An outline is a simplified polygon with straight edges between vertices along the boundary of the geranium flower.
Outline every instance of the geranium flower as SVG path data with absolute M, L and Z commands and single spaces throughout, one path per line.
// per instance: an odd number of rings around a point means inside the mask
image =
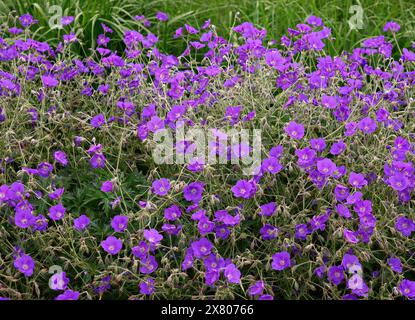
M 147 229 L 145 230 L 144 231 L 144 238 L 152 245 L 158 245 L 161 241 L 163 238 L 163 236 L 155 229 Z
M 239 180 L 231 189 L 235 197 L 239 198 L 238 197 L 247 199 L 252 197 L 256 190 L 253 184 L 253 183 L 250 182 L 246 180 Z
M 405 279 L 401 281 L 399 285 L 399 289 L 402 295 L 409 298 L 415 298 L 415 281 L 412 281 Z
M 331 266 L 328 271 L 328 277 L 331 282 L 337 286 L 341 283 L 343 282 L 344 278 L 343 267 L 341 266 Z
M 224 274 L 229 283 L 237 284 L 240 283 L 241 272 L 239 271 L 233 263 L 231 263 L 227 265 L 224 270 Z
M 362 187 L 367 185 L 367 181 L 364 176 L 364 175 L 358 173 L 352 172 L 349 175 L 349 179 L 348 181 L 351 186 L 356 188 L 361 189 Z
M 90 222 L 90 220 L 86 215 L 82 215 L 77 218 L 73 220 L 74 229 L 80 231 L 84 230 L 85 229 L 89 226 Z
M 155 283 L 154 279 L 150 278 L 147 279 L 147 280 L 140 282 L 139 286 L 140 290 L 140 293 L 146 295 L 151 295 L 155 290 Z
M 115 255 L 119 253 L 122 248 L 122 241 L 113 236 L 108 236 L 105 240 L 101 242 L 101 247 L 108 253 L 112 255 Z
M 270 203 L 262 205 L 260 208 L 261 208 L 261 212 L 259 214 L 263 216 L 268 216 L 266 217 L 272 216 L 275 212 L 277 208 L 276 202 L 270 202 Z
M 212 243 L 207 239 L 205 238 L 200 238 L 202 239 L 192 242 L 191 246 L 193 253 L 194 257 L 200 259 L 210 254 L 213 247 Z
M 284 251 L 276 253 L 272 256 L 272 262 L 271 266 L 273 270 L 277 270 L 280 271 L 290 267 L 291 265 L 290 255 L 288 252 Z
M 292 138 L 294 139 L 301 140 L 304 136 L 305 130 L 303 125 L 295 122 L 296 121 L 291 121 L 284 129 L 287 135 Z
M 62 166 L 66 166 L 68 163 L 67 156 L 65 152 L 61 151 L 56 151 L 54 154 L 54 158 L 56 162 L 60 163 Z
M 65 272 L 59 272 L 52 275 L 49 280 L 50 289 L 58 291 L 59 290 L 66 290 L 69 282 L 69 278 L 67 277 Z
M 127 229 L 129 220 L 128 216 L 122 215 L 117 215 L 113 217 L 111 221 L 111 227 L 113 228 L 115 232 L 123 232 Z
M 68 289 L 63 293 L 59 295 L 54 299 L 57 300 L 78 300 L 80 295 L 81 294 L 77 291 L 72 290 Z
M 64 216 L 66 211 L 66 209 L 62 204 L 58 204 L 49 208 L 49 216 L 52 220 L 57 221 L 61 220 Z
M 398 257 L 391 257 L 387 259 L 388 264 L 393 271 L 398 273 L 402 273 L 403 269 L 402 266 L 401 261 Z
M 162 179 L 155 180 L 152 184 L 152 191 L 156 194 L 160 196 L 164 196 L 167 195 L 171 187 L 170 185 L 170 181 L 169 180 L 165 178 L 160 178 Z
M 200 182 L 193 182 L 184 187 L 183 191 L 183 195 L 184 197 L 187 201 L 191 201 L 196 203 L 200 201 L 202 199 L 202 195 L 204 190 L 204 184 Z
M 24 277 L 31 277 L 34 271 L 35 264 L 34 260 L 28 255 L 26 254 L 22 254 L 14 259 L 14 267 L 18 270 L 26 276 Z
M 105 181 L 104 181 L 101 186 L 101 191 L 105 192 L 106 193 L 113 192 L 114 188 L 113 183 L 109 180 Z

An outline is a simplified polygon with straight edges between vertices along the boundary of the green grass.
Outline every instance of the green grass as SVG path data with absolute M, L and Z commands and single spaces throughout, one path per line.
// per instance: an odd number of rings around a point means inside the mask
M 39 29 L 36 36 L 41 40 L 48 40 L 57 43 L 62 35 L 62 30 L 49 30 L 48 21 L 52 14 L 48 14 L 48 8 L 52 5 L 61 5 L 63 9 L 63 14 L 77 16 L 74 26 L 83 45 L 82 49 L 94 47 L 97 35 L 102 31 L 100 23 L 104 22 L 115 30 L 112 43 L 112 49 L 122 49 L 122 44 L 120 40 L 125 29 L 141 29 L 142 25 L 132 20 L 133 16 L 143 14 L 154 23 L 152 31 L 161 37 L 159 48 L 172 53 L 180 53 L 184 48 L 185 43 L 171 39 L 175 29 L 187 22 L 197 27 L 210 18 L 221 36 L 227 37 L 232 26 L 243 21 L 250 21 L 267 29 L 268 33 L 268 39 L 277 39 L 286 32 L 287 28 L 303 22 L 306 17 L 312 14 L 322 17 L 327 26 L 332 28 L 334 39 L 329 48 L 330 53 L 338 53 L 344 50 L 349 50 L 354 47 L 365 38 L 380 34 L 385 23 L 390 20 L 394 20 L 401 24 L 401 31 L 397 36 L 400 46 L 409 46 L 415 38 L 415 1 L 409 0 L 397 0 L 393 1 L 383 0 L 356 0 L 264 0 L 260 1 L 248 0 L 184 0 L 180 1 L 168 0 L 149 1 L 135 0 L 80 0 L 76 1 L 64 0 L 40 1 L 26 0 L 4 0 L 0 5 L 0 16 L 17 16 L 27 12 L 39 19 Z M 349 7 L 360 3 L 364 12 L 364 24 L 362 30 L 350 30 L 348 21 L 354 13 L 349 12 Z M 168 22 L 156 24 L 154 16 L 158 10 L 167 12 L 171 18 Z

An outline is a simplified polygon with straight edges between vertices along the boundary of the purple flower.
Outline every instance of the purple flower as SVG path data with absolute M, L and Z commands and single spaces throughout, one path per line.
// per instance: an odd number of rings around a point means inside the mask
M 106 192 L 104 193 L 112 192 L 113 190 L 113 183 L 109 180 L 105 181 L 104 181 L 101 186 L 101 191 Z
M 34 230 L 41 232 L 46 230 L 48 226 L 48 221 L 44 216 L 40 214 L 34 218 L 34 221 L 32 226 Z
M 331 96 L 323 95 L 321 101 L 322 105 L 326 108 L 331 109 L 335 109 L 337 106 L 337 98 L 335 96 Z
M 278 228 L 269 224 L 265 224 L 260 230 L 260 233 L 263 240 L 271 240 L 275 239 L 278 235 L 279 230 L 278 229 Z
M 144 238 L 152 245 L 157 245 L 162 241 L 163 237 L 156 229 L 148 229 L 144 230 Z
M 99 114 L 95 116 L 90 120 L 91 127 L 98 128 L 104 125 L 105 123 L 105 118 L 103 114 Z
M 68 163 L 67 156 L 65 152 L 61 151 L 56 151 L 54 154 L 54 158 L 56 162 L 60 163 L 62 166 L 66 166 Z
M 263 216 L 268 216 L 266 217 L 272 216 L 275 212 L 277 208 L 276 202 L 270 202 L 270 203 L 262 205 L 260 208 L 261 208 L 261 212 L 259 214 Z
M 25 28 L 37 23 L 38 21 L 39 20 L 35 20 L 32 15 L 28 14 L 25 14 L 19 17 L 20 24 Z
M 25 186 L 20 182 L 14 182 L 9 188 L 3 189 L 6 193 L 6 198 L 7 196 L 8 200 L 18 201 L 22 200 L 23 197 L 25 192 Z
M 49 177 L 49 176 L 53 170 L 53 166 L 50 163 L 46 162 L 41 162 L 37 167 L 37 174 L 41 177 L 45 178 Z
M 212 269 L 211 270 L 207 270 L 205 273 L 205 284 L 209 286 L 213 286 L 219 279 L 220 277 L 220 273 L 218 270 Z
M 91 157 L 90 162 L 91 165 L 94 169 L 99 168 L 104 168 L 105 166 L 105 162 L 106 160 L 104 155 L 100 153 L 96 153 Z
M 342 262 L 341 264 L 344 269 L 344 270 L 353 271 L 361 270 L 361 265 L 358 259 L 355 255 L 349 254 L 345 254 L 343 257 Z
M 68 33 L 70 34 L 64 34 L 63 37 L 64 43 L 68 43 L 75 42 L 77 41 L 77 37 L 75 33 L 73 32 Z
M 132 252 L 134 256 L 140 259 L 144 259 L 148 254 L 149 250 L 149 245 L 144 241 L 140 241 L 139 245 L 132 248 Z
M 310 139 L 310 144 L 313 149 L 319 152 L 322 152 L 326 147 L 326 143 L 324 138 L 317 138 L 315 139 Z
M 284 71 L 285 68 L 286 70 L 285 63 L 286 61 L 278 50 L 274 49 L 270 50 L 265 53 L 265 61 L 267 64 L 269 66 L 279 71 Z
M 338 155 L 342 153 L 346 148 L 346 144 L 342 141 L 344 140 L 339 140 L 338 142 L 334 143 L 333 144 L 330 149 L 330 153 L 333 155 Z
M 217 225 L 219 226 L 215 226 L 215 234 L 217 238 L 224 240 L 228 238 L 230 234 L 230 231 L 228 226 L 224 225 Z
M 414 233 L 415 229 L 415 222 L 405 217 L 398 217 L 396 220 L 395 224 L 395 228 L 403 235 L 407 237 L 410 237 L 413 231 Z
M 358 300 L 358 297 L 354 294 L 345 294 L 344 296 L 343 294 L 342 300 Z
M 155 282 L 154 279 L 150 278 L 147 279 L 147 280 L 140 282 L 139 286 L 140 290 L 140 293 L 146 295 L 151 295 L 155 290 L 155 285 L 154 287 Z
M 67 277 L 65 272 L 59 272 L 52 275 L 49 280 L 49 285 L 52 290 L 57 290 L 55 291 L 62 290 L 66 290 L 69 282 L 69 278 Z
M 16 225 L 17 226 L 21 228 L 28 228 L 32 226 L 35 220 L 35 217 L 33 216 L 31 211 L 18 210 L 15 214 L 14 220 Z
M 401 281 L 399 285 L 399 289 L 402 295 L 404 296 L 412 299 L 415 298 L 415 281 L 412 281 L 405 279 Z
M 290 267 L 291 265 L 290 255 L 288 252 L 284 251 L 276 253 L 272 256 L 272 262 L 271 266 L 273 270 L 277 270 L 280 271 Z
M 365 284 L 363 278 L 357 273 L 355 273 L 352 277 L 348 279 L 347 284 L 347 288 L 353 290 L 351 291 L 355 294 L 361 295 L 360 292 L 360 291 L 364 290 L 366 285 Z
M 315 269 L 314 268 L 314 273 L 315 273 L 317 277 L 321 279 L 323 276 L 326 270 L 326 266 L 324 265 L 322 265 L 320 266 Z
M 384 25 L 383 30 L 385 32 L 391 31 L 393 33 L 399 32 L 400 28 L 400 25 L 397 23 L 393 21 L 389 21 Z
M 73 220 L 73 225 L 75 230 L 80 231 L 81 231 L 87 228 L 90 223 L 90 219 L 85 215 L 82 215 L 77 218 Z
M 397 257 L 390 257 L 387 261 L 390 267 L 393 271 L 398 273 L 402 273 L 403 269 L 402 268 L 401 260 Z
M 165 178 L 160 178 L 162 179 L 155 180 L 152 184 L 152 191 L 156 194 L 160 196 L 164 196 L 167 195 L 171 187 L 170 185 L 170 181 L 169 180 Z
M 279 159 L 282 156 L 283 152 L 283 146 L 279 145 L 276 146 L 271 148 L 270 152 L 269 153 L 270 157 Z
M 119 253 L 123 246 L 122 241 L 113 236 L 108 236 L 105 240 L 101 242 L 101 247 L 108 253 L 112 255 L 115 255 Z
M 170 221 L 174 221 L 178 219 L 181 215 L 182 213 L 179 207 L 175 205 L 173 205 L 164 209 L 164 216 L 166 220 Z
M 192 26 L 191 26 L 187 24 L 185 24 L 185 28 L 188 33 L 191 34 L 195 34 L 199 32 L 199 31 Z
M 157 11 L 156 18 L 157 20 L 162 21 L 168 21 L 169 17 L 168 14 L 160 11 L 158 13 Z
M 306 20 L 306 21 L 309 25 L 316 26 L 323 26 L 323 20 L 319 17 L 313 15 L 309 16 Z
M 334 188 L 334 193 L 337 201 L 342 201 L 346 200 L 350 193 L 348 188 L 346 186 L 340 185 L 336 185 L 335 190 Z
M 54 299 L 57 300 L 78 300 L 80 295 L 81 294 L 77 291 L 75 291 L 68 289 L 63 293 L 59 295 Z
M 61 198 L 64 192 L 64 188 L 58 188 L 53 191 L 54 192 L 48 193 L 49 198 L 53 200 L 56 200 Z
M 296 239 L 305 240 L 307 237 L 311 232 L 307 225 L 308 224 L 297 224 L 295 227 L 295 237 Z
M 111 227 L 113 228 L 115 232 L 123 232 L 127 229 L 129 220 L 128 216 L 122 215 L 117 215 L 113 217 L 111 221 Z
M 227 265 L 224 270 L 224 274 L 229 283 L 233 283 L 236 284 L 240 283 L 240 279 L 241 273 L 233 263 L 231 263 Z
M 218 255 L 213 253 L 211 254 L 203 260 L 203 263 L 206 269 L 206 270 L 210 271 L 211 270 L 221 270 L 224 266 L 225 268 L 225 259 L 224 259 Z
M 157 261 L 155 257 L 151 255 L 148 255 L 148 256 L 140 260 L 140 264 L 139 271 L 144 274 L 150 274 L 156 270 L 157 270 L 158 266 L 158 265 Z
M 344 280 L 344 276 L 343 267 L 341 266 L 331 266 L 328 271 L 328 277 L 331 282 L 337 286 L 338 285 Z
M 331 175 L 335 172 L 337 168 L 334 162 L 327 158 L 324 158 L 324 159 L 317 161 L 317 170 L 322 174 L 326 176 L 330 176 Z
M 277 157 L 270 157 L 265 159 L 264 159 L 261 165 L 262 170 L 270 173 L 275 174 L 281 171 L 283 167 L 280 163 Z
M 364 133 L 367 134 L 371 134 L 376 130 L 377 126 L 377 122 L 369 117 L 367 117 L 362 119 L 361 119 L 358 124 L 358 128 Z
M 296 121 L 292 121 L 288 123 L 288 124 L 284 129 L 288 136 L 294 139 L 296 139 L 301 140 L 304 136 L 305 130 L 303 125 L 295 122 Z
M 8 31 L 11 34 L 15 35 L 23 33 L 23 29 L 15 27 L 11 27 L 13 28 L 9 28 Z
M 251 285 L 248 289 L 248 294 L 253 297 L 253 296 L 262 295 L 265 288 L 265 283 L 262 281 L 256 281 L 255 283 Z
M 66 211 L 66 209 L 62 204 L 58 204 L 49 208 L 49 216 L 52 220 L 57 221 L 61 220 L 64 216 Z
M 35 264 L 34 260 L 28 255 L 26 254 L 21 254 L 21 255 L 14 259 L 14 267 L 22 273 L 27 277 L 29 277 L 33 274 L 34 270 Z
M 211 221 L 206 217 L 205 216 L 201 218 L 198 223 L 198 230 L 202 236 L 208 233 L 213 231 L 215 227 L 215 223 Z
M 348 229 L 344 229 L 343 234 L 344 237 L 347 242 L 355 244 L 359 242 L 359 238 L 357 236 L 357 232 L 354 232 Z
M 204 190 L 204 184 L 200 182 L 193 182 L 184 187 L 183 191 L 183 195 L 184 197 L 187 201 L 191 201 L 196 203 L 200 201 L 202 199 L 202 195 Z
M 307 147 L 303 149 L 297 149 L 295 152 L 295 153 L 298 158 L 298 165 L 303 168 L 306 168 L 312 165 L 316 156 L 316 152 L 312 149 Z
M 242 198 L 246 199 L 251 198 L 256 191 L 256 189 L 252 183 L 246 180 L 239 180 L 231 189 L 232 191 L 234 196 L 238 198 Z
M 408 187 L 409 183 L 409 181 L 405 174 L 398 172 L 393 175 L 394 176 L 389 177 L 388 181 L 392 188 L 398 191 L 402 191 L 406 189 Z
M 348 182 L 352 187 L 360 189 L 364 186 L 368 185 L 366 184 L 368 183 L 363 174 L 355 173 L 356 172 L 351 172 L 349 176 Z
M 70 24 L 74 21 L 74 17 L 72 16 L 62 16 L 61 21 L 62 26 L 65 26 Z
M 41 78 L 42 82 L 44 87 L 48 88 L 52 88 L 57 86 L 59 82 L 51 75 L 42 75 Z
M 161 229 L 166 233 L 170 235 L 176 235 L 181 231 L 182 227 L 182 225 L 175 225 L 166 223 L 162 225 Z
M 209 240 L 205 238 L 201 238 L 200 240 L 192 242 L 191 247 L 193 251 L 193 255 L 197 258 L 200 259 L 210 254 L 213 247 L 213 245 Z

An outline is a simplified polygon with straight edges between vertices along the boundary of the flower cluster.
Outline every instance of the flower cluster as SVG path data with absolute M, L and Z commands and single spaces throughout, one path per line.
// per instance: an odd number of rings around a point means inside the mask
M 159 37 L 151 32 L 152 22 L 144 16 L 133 17 L 143 28 L 139 30 L 126 30 L 124 36 L 125 52 L 112 51 L 109 45 L 113 30 L 104 24 L 90 55 L 81 59 L 69 49 L 80 41 L 71 26 L 73 16 L 62 17 L 65 34 L 56 48 L 30 36 L 38 21 L 26 13 L 0 32 L 0 131 L 4 137 L 0 153 L 0 272 L 5 274 L 1 294 L 6 298 L 54 298 L 58 300 L 98 298 L 188 298 L 195 297 L 269 299 L 329 298 L 333 299 L 396 298 L 415 299 L 415 214 L 414 210 L 415 178 L 415 111 L 414 107 L 415 55 L 413 48 L 396 48 L 393 42 L 401 27 L 392 20 L 385 25 L 383 35 L 364 40 L 358 48 L 332 57 L 325 53 L 326 43 L 332 40 L 331 31 L 319 17 L 311 16 L 277 40 L 266 42 L 267 31 L 247 21 L 233 28 L 231 42 L 219 35 L 208 20 L 199 28 L 186 24 L 176 30 L 172 38 L 186 43 L 186 50 L 179 56 L 161 52 L 157 47 Z M 227 129 L 261 129 L 261 162 L 249 177 L 240 164 L 230 162 L 210 164 L 197 154 L 197 138 L 175 136 L 174 154 L 189 157 L 189 163 L 157 164 L 152 157 L 157 133 L 164 129 L 174 133 L 177 128 L 201 128 L 212 133 L 216 139 L 208 150 L 216 157 L 246 159 L 253 150 L 243 142 L 230 146 L 226 145 Z M 63 271 L 51 277 L 43 271 L 54 265 L 62 266 Z M 158 11 L 154 25 L 166 23 L 170 15 Z M 36 276 L 36 291 L 31 287 L 35 284 L 24 279 Z

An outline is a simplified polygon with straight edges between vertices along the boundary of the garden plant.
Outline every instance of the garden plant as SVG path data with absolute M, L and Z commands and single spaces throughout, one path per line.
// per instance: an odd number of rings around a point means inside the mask
M 208 19 L 194 25 L 185 22 L 169 35 L 169 41 L 180 43 L 181 53 L 170 53 L 158 34 L 173 17 L 160 10 L 150 21 L 143 15 L 134 16 L 138 28 L 114 31 L 107 22 L 97 25 L 93 48 L 80 47 L 79 35 L 71 29 L 77 17 L 69 15 L 61 17 L 60 39 L 38 39 L 36 15 L 7 16 L 0 31 L 0 295 L 5 299 L 396 299 L 415 299 L 415 46 L 402 47 L 397 38 L 402 29 L 398 22 L 388 21 L 377 36 L 367 37 L 349 51 L 326 49 L 336 40 L 322 18 L 310 14 L 304 21 L 287 27 L 285 34 L 271 40 L 260 24 L 240 21 L 222 35 Z M 215 139 L 206 140 L 187 134 L 193 129 Z M 110 46 L 117 32 L 123 44 Z M 155 152 L 163 149 L 169 158 Z

